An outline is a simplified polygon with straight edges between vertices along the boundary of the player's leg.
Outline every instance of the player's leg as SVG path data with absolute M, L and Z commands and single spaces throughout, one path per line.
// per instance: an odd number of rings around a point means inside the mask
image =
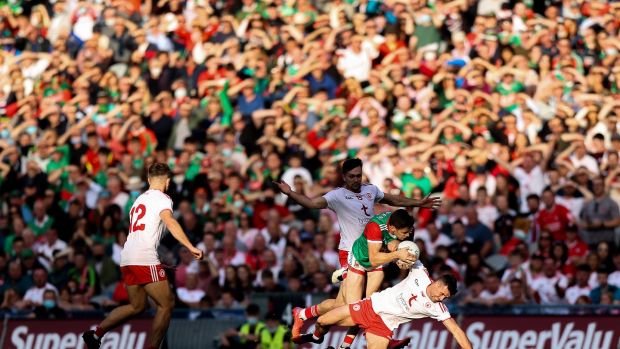
M 355 268 L 350 268 L 346 278 L 343 283 L 345 286 L 345 301 L 347 304 L 351 304 L 362 299 L 364 292 L 366 282 L 367 272 L 363 272 Z M 349 348 L 352 344 L 359 331 L 359 326 L 351 326 L 348 330 L 339 348 L 344 349 Z
M 150 338 L 151 348 L 158 348 L 162 341 L 167 331 L 169 325 L 174 304 L 174 298 L 169 286 L 168 280 L 166 280 L 156 282 L 147 284 L 144 288 L 148 296 L 152 298 L 156 305 L 156 314 L 153 321 L 152 332 Z
M 146 304 L 146 292 L 143 286 L 137 285 L 133 285 L 129 286 L 126 286 L 129 300 L 129 304 L 115 308 L 101 323 L 97 328 L 95 333 L 98 337 L 102 337 L 106 333 L 134 316 L 138 315 L 144 311 Z
M 298 313 L 300 320 L 304 321 L 308 319 L 316 317 L 326 313 L 333 309 L 334 309 L 345 304 L 345 299 L 344 292 L 345 286 L 344 282 L 339 289 L 338 296 L 334 299 L 327 299 L 317 305 L 314 305 L 310 307 L 298 310 Z M 331 280 L 334 284 L 338 283 L 346 279 L 348 264 L 349 251 L 344 250 L 339 250 L 339 261 L 341 268 L 334 272 L 337 276 L 338 280 Z M 294 317 L 297 311 L 294 309 Z
M 354 268 L 350 268 L 346 279 L 344 280 L 343 285 L 344 301 L 346 304 L 350 304 L 362 299 L 364 288 L 366 281 L 366 272 Z
M 296 339 L 294 341 L 299 344 L 307 343 L 311 342 L 316 343 L 322 343 L 324 335 L 328 332 L 330 327 L 334 325 L 345 326 L 354 326 L 355 324 L 352 319 L 350 314 L 349 305 L 344 305 L 331 310 L 325 314 L 321 315 L 317 320 L 314 332 L 300 336 Z
M 348 304 L 347 298 L 348 290 L 350 289 L 349 282 L 347 282 L 348 277 L 346 277 L 339 290 L 337 297 L 334 299 L 327 299 L 317 305 L 315 305 L 302 309 L 293 309 L 293 316 L 295 323 L 293 327 L 293 337 L 295 337 L 297 327 L 300 328 L 303 321 L 322 315 L 342 305 Z M 358 274 L 356 278 L 363 277 L 364 272 L 357 270 L 353 271 Z M 359 300 L 361 295 L 355 297 L 355 291 L 350 297 Z M 346 274 L 353 274 L 353 272 L 349 272 Z M 354 282 L 360 282 L 358 279 Z
M 384 279 L 384 273 L 381 267 L 376 269 L 372 270 L 367 273 L 367 280 L 365 293 L 365 297 L 370 297 L 374 293 L 378 291 Z
M 388 348 L 389 340 L 388 338 L 371 333 L 367 331 L 366 334 L 367 348 L 370 349 L 386 349 Z
M 291 333 L 294 339 L 301 336 L 301 328 L 305 320 L 322 315 L 340 306 L 346 305 L 345 296 L 346 285 L 343 283 L 340 288 L 337 297 L 334 299 L 327 299 L 317 305 L 302 309 L 298 308 L 293 309 L 293 325 Z

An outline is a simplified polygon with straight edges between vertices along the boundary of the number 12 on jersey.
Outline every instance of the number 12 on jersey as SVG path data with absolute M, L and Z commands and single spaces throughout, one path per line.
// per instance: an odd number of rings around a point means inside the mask
M 138 206 L 132 208 L 130 212 L 130 222 L 129 233 L 131 233 L 139 231 L 143 231 L 145 228 L 145 224 L 139 224 L 139 221 L 143 218 L 146 213 L 146 208 L 143 204 L 139 204 Z M 134 221 L 134 212 L 136 216 Z

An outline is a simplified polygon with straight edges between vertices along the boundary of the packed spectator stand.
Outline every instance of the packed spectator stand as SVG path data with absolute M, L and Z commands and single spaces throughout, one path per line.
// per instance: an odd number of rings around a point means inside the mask
M 423 252 L 421 258 L 434 275 L 451 272 L 461 281 L 460 305 L 577 304 L 620 304 L 619 165 L 620 137 L 620 1 L 383 0 L 253 0 L 67 1 L 0 1 L 0 247 L 0 292 L 4 312 L 29 311 L 36 317 L 61 317 L 74 310 L 106 309 L 127 300 L 118 267 L 132 202 L 146 187 L 145 168 L 154 161 L 168 163 L 175 172 L 169 193 L 175 204 L 175 218 L 208 258 L 198 263 L 168 235 L 159 248 L 180 307 L 244 309 L 255 294 L 266 292 L 333 293 L 330 275 L 338 266 L 338 223 L 333 212 L 306 209 L 279 193 L 271 183 L 279 179 L 311 197 L 321 195 L 340 184 L 339 163 L 349 156 L 363 159 L 365 179 L 387 192 L 420 198 L 430 193 L 443 196 L 443 206 L 436 211 L 414 209 L 417 220 L 415 238 Z M 386 287 L 404 276 L 394 266 L 386 269 Z

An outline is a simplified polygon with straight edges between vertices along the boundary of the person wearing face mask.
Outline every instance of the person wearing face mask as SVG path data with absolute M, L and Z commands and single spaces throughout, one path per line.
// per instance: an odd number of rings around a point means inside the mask
M 246 307 L 246 322 L 237 329 L 231 329 L 225 332 L 220 338 L 220 349 L 229 348 L 252 349 L 257 348 L 261 332 L 265 329 L 265 323 L 259 320 L 260 309 L 258 305 L 251 303 Z
M 36 319 L 63 319 L 67 317 L 66 313 L 63 309 L 58 306 L 57 297 L 56 293 L 52 290 L 46 290 L 43 295 L 43 301 L 42 305 L 36 307 L 33 314 Z
M 259 340 L 261 349 L 286 349 L 293 348 L 291 330 L 286 326 L 281 324 L 279 316 L 275 313 L 271 312 L 266 316 L 265 326 L 260 333 Z
M 39 306 L 45 303 L 44 295 L 46 291 L 51 291 L 55 293 L 53 294 L 57 294 L 57 289 L 52 284 L 48 283 L 48 274 L 44 268 L 38 268 L 34 270 L 32 277 L 34 285 L 30 288 L 29 288 L 24 297 L 24 301 L 33 306 Z

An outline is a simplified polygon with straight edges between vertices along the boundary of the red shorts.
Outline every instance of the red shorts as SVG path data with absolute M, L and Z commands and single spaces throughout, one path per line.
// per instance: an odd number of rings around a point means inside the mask
M 392 339 L 393 333 L 385 324 L 379 315 L 376 314 L 372 307 L 372 303 L 370 297 L 359 301 L 355 303 L 349 304 L 349 311 L 353 321 L 368 333 L 371 333 L 378 336 L 386 338 L 390 340 Z
M 340 266 L 341 268 L 346 267 L 348 267 L 348 257 L 349 251 L 343 250 L 339 250 L 338 252 L 339 256 L 339 260 Z
M 167 280 L 166 274 L 161 265 L 129 265 L 127 266 L 122 266 L 121 271 L 124 283 L 128 286 L 135 285 L 141 285 L 161 281 Z

